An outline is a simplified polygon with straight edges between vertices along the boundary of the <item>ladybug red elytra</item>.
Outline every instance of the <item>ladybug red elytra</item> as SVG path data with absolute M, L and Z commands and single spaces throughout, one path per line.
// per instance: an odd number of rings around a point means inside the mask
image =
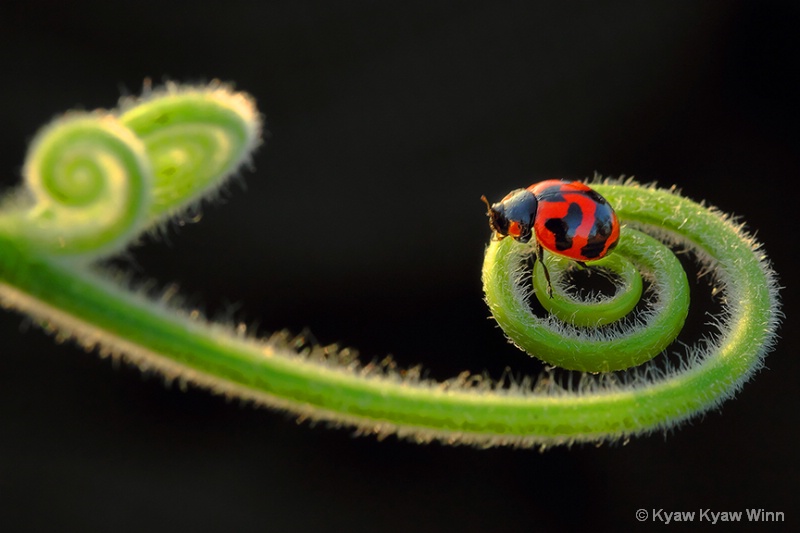
M 583 266 L 585 261 L 600 259 L 609 253 L 618 243 L 620 231 L 618 218 L 607 200 L 586 184 L 577 181 L 547 180 L 511 192 L 498 203 L 490 204 L 484 195 L 480 198 L 487 206 L 490 226 L 499 240 L 509 235 L 518 241 L 526 243 L 535 238 L 536 259 L 542 259 L 542 248 L 574 260 Z M 545 267 L 545 274 L 549 285 L 549 274 Z

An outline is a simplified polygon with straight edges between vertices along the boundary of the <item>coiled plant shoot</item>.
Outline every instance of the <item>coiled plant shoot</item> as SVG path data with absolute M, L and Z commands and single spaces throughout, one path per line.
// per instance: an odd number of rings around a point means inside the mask
M 24 165 L 24 185 L 7 197 L 0 211 L 0 300 L 3 306 L 29 315 L 47 331 L 167 377 L 200 385 L 214 392 L 293 413 L 298 417 L 354 427 L 359 433 L 458 444 L 534 447 L 615 440 L 668 428 L 715 407 L 734 395 L 763 364 L 764 355 L 773 347 L 781 314 L 776 277 L 760 245 L 732 218 L 669 190 L 622 180 L 595 180 L 592 186 L 613 204 L 623 225 L 619 247 L 599 267 L 610 272 L 616 286 L 613 296 L 577 298 L 568 289 L 569 263 L 548 257 L 555 297 L 541 299 L 545 313 L 532 311 L 532 294 L 542 295 L 541 276 L 526 269 L 531 248 L 509 239 L 488 242 L 482 278 L 490 311 L 512 342 L 552 365 L 571 369 L 571 380 L 554 379 L 553 370 L 509 384 L 463 375 L 440 383 L 388 365 L 363 365 L 347 351 L 316 346 L 298 351 L 281 335 L 258 339 L 231 325 L 215 323 L 122 285 L 98 269 L 96 262 L 125 250 L 132 240 L 212 196 L 248 160 L 260 141 L 261 121 L 252 98 L 218 82 L 205 86 L 168 86 L 122 102 L 116 110 L 66 114 L 44 127 L 33 141 Z M 722 307 L 704 341 L 664 360 L 690 303 L 685 273 L 673 253 L 685 249 L 713 279 L 713 291 Z M 632 318 L 629 312 L 641 294 L 647 305 Z

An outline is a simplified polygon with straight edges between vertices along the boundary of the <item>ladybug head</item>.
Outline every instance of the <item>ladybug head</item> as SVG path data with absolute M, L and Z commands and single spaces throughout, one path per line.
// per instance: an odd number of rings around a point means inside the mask
M 510 193 L 498 203 L 490 204 L 484 195 L 481 199 L 488 207 L 487 214 L 490 226 L 495 233 L 497 238 L 501 239 L 507 236 L 511 236 L 516 240 L 522 242 L 529 242 L 532 235 L 532 229 L 538 205 L 535 195 L 525 189 L 518 189 Z

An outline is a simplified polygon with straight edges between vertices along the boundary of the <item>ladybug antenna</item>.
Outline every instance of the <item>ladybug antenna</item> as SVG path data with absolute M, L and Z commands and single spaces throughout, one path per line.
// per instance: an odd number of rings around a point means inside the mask
M 487 212 L 486 214 L 489 218 L 489 225 L 492 230 L 495 234 L 496 239 L 500 235 L 506 236 L 507 231 L 501 231 L 501 226 L 498 220 L 501 216 L 498 210 L 494 209 L 490 203 L 487 199 L 485 195 L 481 195 L 481 200 L 486 204 L 487 208 Z
M 482 194 L 481 199 L 486 205 L 488 210 L 487 213 L 487 214 L 491 213 L 492 209 L 491 210 L 491 205 L 485 195 L 483 195 Z

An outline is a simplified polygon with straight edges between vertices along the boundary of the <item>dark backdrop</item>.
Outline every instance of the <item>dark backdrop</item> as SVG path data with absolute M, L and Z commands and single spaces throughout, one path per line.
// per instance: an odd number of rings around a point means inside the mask
M 267 120 L 269 138 L 225 202 L 205 209 L 203 220 L 139 248 L 121 266 L 141 278 L 180 283 L 181 293 L 211 314 L 258 320 L 262 331 L 309 329 L 320 342 L 355 346 L 366 359 L 392 353 L 403 365 L 424 362 L 434 377 L 446 378 L 465 368 L 499 374 L 507 364 L 523 372 L 533 369 L 488 320 L 478 275 L 488 231 L 479 196 L 499 197 L 509 190 L 548 177 L 584 178 L 596 171 L 680 186 L 686 194 L 744 217 L 770 253 L 781 276 L 787 317 L 780 343 L 757 378 L 734 401 L 673 433 L 636 439 L 625 445 L 583 446 L 546 452 L 458 448 L 351 437 L 351 432 L 299 425 L 286 415 L 225 401 L 199 390 L 165 387 L 161 379 L 55 342 L 12 312 L 0 316 L 0 529 L 7 531 L 320 531 L 331 530 L 374 531 L 548 531 L 655 527 L 635 521 L 635 509 L 742 511 L 751 507 L 786 512 L 787 526 L 798 521 L 796 302 L 798 127 L 798 4 L 794 2 L 612 2 L 608 3 L 464 2 L 12 2 L 0 3 L 0 119 L 2 186 L 16 184 L 28 140 L 54 115 L 71 108 L 113 107 L 119 94 L 138 93 L 144 78 L 198 83 L 219 77 L 254 95 Z

